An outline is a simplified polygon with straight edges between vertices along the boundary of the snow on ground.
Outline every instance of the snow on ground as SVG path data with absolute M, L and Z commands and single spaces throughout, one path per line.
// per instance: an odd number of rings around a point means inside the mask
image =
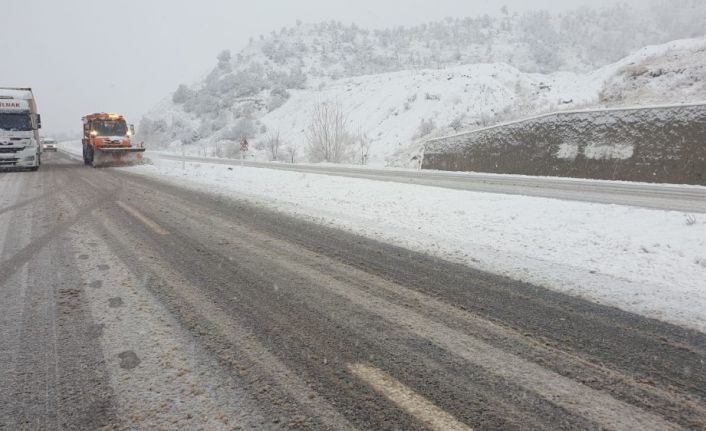
M 75 157 L 82 158 L 82 145 L 81 141 L 75 140 L 77 141 L 66 141 L 58 143 L 58 147 L 65 152 Z
M 706 220 L 698 216 L 695 224 L 689 226 L 685 214 L 622 206 L 584 203 L 529 197 L 472 192 L 358 179 L 202 163 L 186 163 L 165 161 L 156 157 L 151 165 L 123 168 L 130 172 L 176 183 L 188 187 L 253 202 L 288 214 L 464 264 L 659 319 L 706 331 Z M 80 154 L 80 144 L 62 145 L 65 150 Z

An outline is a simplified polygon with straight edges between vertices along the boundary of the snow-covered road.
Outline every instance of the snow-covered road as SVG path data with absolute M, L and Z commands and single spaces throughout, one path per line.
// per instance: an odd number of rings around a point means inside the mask
M 668 225 L 669 213 L 641 210 L 625 214 L 606 206 L 467 192 L 317 175 L 212 165 L 181 167 L 170 162 L 125 169 L 93 169 L 61 154 L 48 154 L 40 171 L 0 174 L 0 291 L 0 428 L 17 429 L 386 429 L 392 425 L 404 430 L 435 429 L 550 429 L 559 424 L 568 429 L 704 429 L 706 420 L 702 399 L 706 385 L 705 334 L 447 261 L 451 259 L 479 265 L 472 253 L 515 253 L 517 260 L 546 253 L 550 261 L 581 238 L 577 231 L 599 232 L 600 217 L 636 220 L 650 230 L 661 214 Z M 398 244 L 409 243 L 407 249 L 337 229 L 335 224 Z M 681 248 L 687 245 L 676 224 L 667 228 Z M 601 237 L 583 240 L 589 253 L 596 253 Z M 429 246 L 428 239 L 439 242 L 426 255 L 409 249 Z M 617 291 L 624 288 L 610 276 L 596 274 Z M 510 250 L 510 241 L 534 247 Z M 553 227 L 564 233 L 543 239 Z M 455 255 L 449 247 L 467 247 Z
M 260 204 L 302 218 L 488 271 L 662 320 L 706 331 L 706 218 L 703 214 L 689 215 L 681 212 L 654 210 L 628 206 L 590 203 L 514 195 L 474 192 L 383 181 L 209 163 L 179 162 L 153 156 L 153 164 L 123 169 L 129 172 Z

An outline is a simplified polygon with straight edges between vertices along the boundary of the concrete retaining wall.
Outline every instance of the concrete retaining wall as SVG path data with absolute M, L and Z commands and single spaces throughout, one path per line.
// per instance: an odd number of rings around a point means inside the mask
M 458 135 L 430 140 L 426 145 L 422 169 L 572 177 L 598 179 L 706 185 L 706 104 L 696 105 L 556 113 Z

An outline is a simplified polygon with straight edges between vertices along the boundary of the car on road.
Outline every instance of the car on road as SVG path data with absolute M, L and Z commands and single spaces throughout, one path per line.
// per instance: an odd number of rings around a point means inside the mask
M 42 140 L 42 150 L 45 151 L 52 151 L 56 152 L 57 150 L 57 144 L 55 140 L 53 139 L 46 138 Z

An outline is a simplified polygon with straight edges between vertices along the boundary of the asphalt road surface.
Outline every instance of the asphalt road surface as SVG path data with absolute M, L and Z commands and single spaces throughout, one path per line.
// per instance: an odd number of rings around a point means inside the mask
M 492 430 L 601 429 L 634 430 L 706 429 L 706 335 L 647 319 L 292 218 L 240 202 L 218 198 L 110 169 L 89 169 L 59 154 L 48 156 L 40 172 L 0 173 L 0 430 L 165 429 L 233 429 Z
M 521 195 L 588 202 L 634 206 L 655 209 L 697 213 L 706 213 L 706 187 L 605 181 L 578 179 L 454 172 L 430 171 L 419 171 L 396 169 L 379 169 L 364 167 L 359 168 L 344 166 L 291 164 L 196 157 L 173 155 L 162 153 L 152 153 L 151 156 L 176 161 L 204 162 L 231 165 L 243 164 L 252 167 L 311 173 L 422 185 L 470 191 Z

